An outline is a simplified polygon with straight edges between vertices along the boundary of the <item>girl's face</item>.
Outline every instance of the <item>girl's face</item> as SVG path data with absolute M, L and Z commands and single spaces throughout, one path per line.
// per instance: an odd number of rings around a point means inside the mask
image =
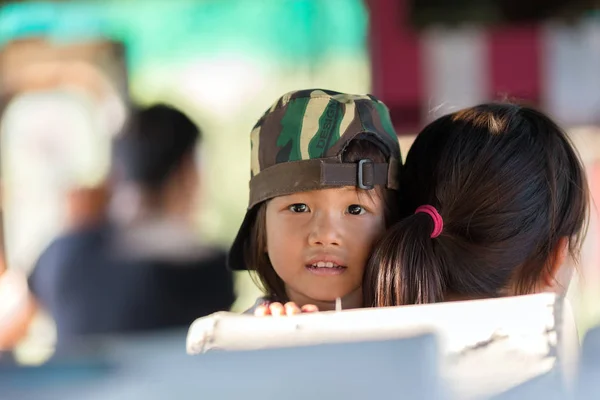
M 321 309 L 330 309 L 338 297 L 342 298 L 344 307 L 362 307 L 362 284 L 364 268 L 373 245 L 385 230 L 384 207 L 382 195 L 374 190 L 368 193 L 358 192 L 354 186 L 298 193 L 274 198 L 268 202 L 266 212 L 267 252 L 274 270 L 285 283 L 289 299 L 301 305 L 308 304 L 316 304 Z

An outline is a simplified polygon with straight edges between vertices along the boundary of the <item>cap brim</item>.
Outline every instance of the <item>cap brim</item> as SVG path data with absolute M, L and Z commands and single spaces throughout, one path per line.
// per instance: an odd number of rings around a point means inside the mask
M 251 228 L 256 216 L 257 205 L 251 209 L 247 211 L 243 221 L 227 256 L 227 265 L 230 270 L 239 271 L 248 270 L 244 257 L 245 244 L 249 237 Z

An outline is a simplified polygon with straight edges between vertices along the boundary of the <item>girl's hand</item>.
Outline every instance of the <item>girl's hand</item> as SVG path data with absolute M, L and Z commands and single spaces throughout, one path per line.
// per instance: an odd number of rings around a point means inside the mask
M 273 302 L 260 305 L 255 309 L 254 316 L 289 316 L 304 313 L 310 313 L 319 311 L 317 306 L 308 304 L 301 307 L 298 307 L 297 303 L 291 302 L 285 303 L 285 305 L 279 302 Z

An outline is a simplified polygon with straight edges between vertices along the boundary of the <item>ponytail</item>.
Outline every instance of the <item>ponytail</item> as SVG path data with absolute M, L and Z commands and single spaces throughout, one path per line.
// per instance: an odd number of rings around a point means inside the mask
M 384 238 L 378 243 L 367 264 L 363 286 L 365 306 L 378 307 L 417 304 L 424 304 L 442 301 L 446 290 L 446 269 L 441 257 L 436 252 L 439 248 L 439 241 L 444 239 L 438 237 L 440 229 L 436 219 L 428 212 L 421 210 L 419 212 L 402 220 L 389 229 Z M 438 217 L 437 211 L 431 207 Z

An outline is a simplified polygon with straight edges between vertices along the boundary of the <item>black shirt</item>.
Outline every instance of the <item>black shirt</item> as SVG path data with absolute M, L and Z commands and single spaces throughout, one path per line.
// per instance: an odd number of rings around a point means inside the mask
M 52 315 L 57 327 L 57 347 L 63 346 L 73 339 L 79 340 L 82 336 L 145 331 L 170 328 L 187 327 L 197 318 L 217 311 L 228 310 L 235 299 L 232 274 L 226 267 L 226 253 L 217 250 L 203 251 L 201 257 L 176 260 L 127 257 L 114 250 L 115 239 L 118 235 L 115 227 L 106 223 L 58 237 L 43 253 L 29 278 L 29 287 L 41 305 Z

